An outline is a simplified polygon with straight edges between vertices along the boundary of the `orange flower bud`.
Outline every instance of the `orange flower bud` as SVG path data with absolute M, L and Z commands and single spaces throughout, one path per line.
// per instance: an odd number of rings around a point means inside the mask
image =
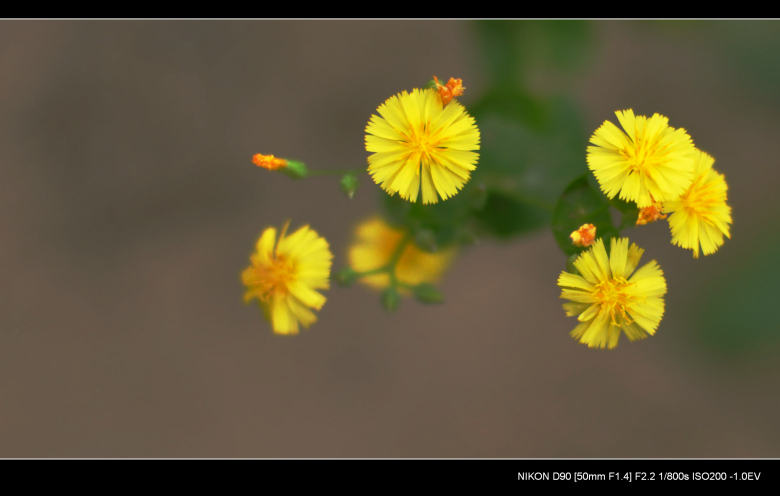
M 458 79 L 450 78 L 446 85 L 441 85 L 437 77 L 433 76 L 435 82 L 442 99 L 443 105 L 447 105 L 453 98 L 463 95 L 465 89 L 462 85 L 462 79 Z
M 267 155 L 257 154 L 253 156 L 252 162 L 257 166 L 265 168 L 269 170 L 275 170 L 286 167 L 288 165 L 286 159 L 276 158 L 272 155 Z
M 651 205 L 647 207 L 640 209 L 639 215 L 636 224 L 637 226 L 641 225 L 645 225 L 660 219 L 666 219 L 667 215 L 662 215 L 662 203 L 656 202 Z
M 596 227 L 591 224 L 584 224 L 577 230 L 571 233 L 570 236 L 574 245 L 578 247 L 588 247 L 594 242 L 596 233 Z

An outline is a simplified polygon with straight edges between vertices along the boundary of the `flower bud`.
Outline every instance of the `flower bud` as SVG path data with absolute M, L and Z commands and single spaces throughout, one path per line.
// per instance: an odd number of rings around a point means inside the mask
M 589 247 L 595 241 L 596 235 L 596 227 L 592 224 L 583 224 L 579 229 L 571 233 L 572 244 L 577 247 Z
M 345 287 L 349 287 L 356 281 L 358 277 L 358 273 L 351 268 L 348 267 L 341 270 L 335 274 L 336 281 L 340 286 Z
M 390 286 L 383 291 L 381 297 L 381 301 L 382 305 L 388 313 L 392 313 L 396 311 L 400 305 L 400 296 L 394 286 Z
M 353 172 L 349 172 L 342 177 L 339 184 L 341 190 L 349 199 L 353 199 L 354 196 L 359 185 L 357 174 Z
M 302 179 L 308 176 L 309 172 L 308 169 L 304 163 L 299 161 L 287 160 L 287 166 L 279 171 L 294 179 Z
M 444 302 L 443 294 L 434 286 L 431 284 L 423 283 L 414 287 L 414 296 L 421 302 L 429 304 L 439 304 Z

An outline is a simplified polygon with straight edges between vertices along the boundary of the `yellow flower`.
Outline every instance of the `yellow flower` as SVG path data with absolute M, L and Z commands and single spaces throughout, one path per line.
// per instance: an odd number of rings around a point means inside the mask
M 269 170 L 275 170 L 287 167 L 288 164 L 286 160 L 281 158 L 277 158 L 272 155 L 267 155 L 257 154 L 253 156 L 252 162 L 257 166 L 265 168 Z
M 664 301 L 662 297 L 667 289 L 663 272 L 654 260 L 634 272 L 644 251 L 632 243 L 629 249 L 627 238 L 611 239 L 611 249 L 608 257 L 602 238 L 596 241 L 593 247 L 579 256 L 574 265 L 581 275 L 562 272 L 557 283 L 563 288 L 561 297 L 572 301 L 563 305 L 568 317 L 578 315 L 579 323 L 571 333 L 572 337 L 591 347 L 614 348 L 617 344 L 622 329 L 631 341 L 653 335 L 661 320 L 664 312 Z
M 690 137 L 684 129 L 676 129 L 668 126 L 668 119 L 658 114 L 651 117 L 637 116 L 630 110 L 615 112 L 625 133 L 608 120 L 597 129 L 589 141 L 597 146 L 588 146 L 587 162 L 608 198 L 613 198 L 619 193 L 619 198 L 636 202 L 640 209 L 656 203 L 676 199 L 690 186 L 692 179 L 694 146 Z
M 584 224 L 577 230 L 572 232 L 570 235 L 573 245 L 579 247 L 588 247 L 594 242 L 596 233 L 596 227 L 592 224 Z
M 409 239 L 408 230 L 392 228 L 380 218 L 374 217 L 363 222 L 356 228 L 356 238 L 349 251 L 349 261 L 351 268 L 357 272 L 373 271 L 387 266 L 395 256 L 399 256 L 395 271 L 396 279 L 400 284 L 399 291 L 408 294 L 404 286 L 413 286 L 423 283 L 436 283 L 454 258 L 456 251 L 454 247 L 435 253 L 422 252 Z M 372 288 L 381 289 L 389 287 L 389 274 L 385 272 L 363 277 L 359 280 Z
M 421 188 L 423 204 L 437 203 L 439 194 L 445 200 L 456 194 L 470 178 L 470 172 L 476 168 L 479 155 L 473 151 L 479 149 L 480 134 L 473 117 L 469 116 L 462 105 L 456 101 L 444 106 L 439 93 L 432 89 L 414 89 L 411 94 L 405 91 L 390 98 L 376 110 L 382 117 L 373 114 L 366 128 L 366 150 L 373 153 L 368 158 L 369 165 L 368 170 L 375 182 L 392 195 L 397 192 L 404 199 L 415 203 Z
M 462 86 L 462 79 L 458 79 L 450 78 L 446 85 L 441 85 L 437 77 L 433 76 L 437 89 L 442 99 L 443 105 L 447 105 L 454 97 L 462 96 L 464 91 L 466 88 Z
M 662 215 L 662 208 L 663 208 L 661 203 L 656 202 L 651 205 L 644 208 L 640 210 L 637 219 L 636 226 L 643 225 L 654 222 L 660 219 L 666 219 L 667 215 Z
M 247 288 L 244 297 L 245 303 L 254 298 L 258 299 L 266 317 L 272 324 L 274 332 L 278 334 L 298 334 L 298 322 L 306 328 L 318 319 L 311 309 L 320 310 L 327 299 L 316 289 L 328 289 L 332 256 L 327 241 L 307 226 L 303 226 L 291 235 L 286 236 L 289 221 L 284 227 L 277 243 L 275 228 L 269 227 L 262 234 L 257 243 L 255 252 L 250 256 L 251 264 L 242 274 L 242 279 Z
M 688 249 L 693 249 L 694 258 L 698 258 L 700 245 L 704 255 L 713 254 L 724 242 L 724 236 L 730 238 L 731 208 L 726 204 L 728 187 L 724 176 L 712 169 L 715 159 L 706 153 L 697 150 L 693 183 L 679 199 L 664 203 L 664 212 L 673 214 L 669 218 L 673 244 Z

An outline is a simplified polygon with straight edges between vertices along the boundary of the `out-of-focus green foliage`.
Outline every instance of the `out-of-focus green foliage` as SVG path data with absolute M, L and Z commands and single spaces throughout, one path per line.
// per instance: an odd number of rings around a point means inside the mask
M 476 28 L 483 44 L 482 56 L 488 73 L 493 78 L 493 86 L 524 86 L 539 72 L 554 72 L 559 75 L 566 74 L 584 67 L 588 64 L 592 52 L 593 40 L 591 25 L 585 21 L 568 20 L 528 21 L 489 20 L 475 22 Z
M 716 284 L 706 285 L 706 290 L 696 298 L 695 320 L 696 324 L 695 330 L 697 339 L 711 350 L 720 353 L 740 353 L 754 350 L 767 344 L 780 342 L 780 333 L 776 311 L 777 306 L 778 284 L 780 280 L 780 259 L 777 255 L 776 248 L 780 242 L 780 238 L 776 238 L 755 244 L 753 252 L 743 257 L 744 262 L 738 266 L 730 268 L 717 274 Z
M 751 90 L 748 94 L 763 102 L 769 101 L 775 104 L 780 103 L 780 95 L 777 90 L 780 85 L 780 30 L 777 21 L 743 21 L 716 23 L 708 26 L 715 36 L 713 40 L 721 46 L 721 52 L 725 57 L 725 62 L 729 67 L 729 73 L 734 75 L 750 86 Z
M 616 230 L 618 231 L 628 228 L 636 227 L 636 224 L 640 210 L 635 203 L 623 200 L 616 196 L 610 199 L 605 195 L 593 174 L 589 172 L 586 175 L 588 183 L 592 189 L 600 195 L 604 202 L 608 202 L 610 206 L 616 209 L 621 214 L 621 218 Z
M 587 136 L 578 111 L 572 102 L 563 98 L 557 98 L 541 106 L 541 119 L 537 122 L 529 123 L 479 104 L 474 112 L 480 126 L 482 141 L 478 168 L 474 174 L 477 179 L 485 182 L 491 189 L 539 204 L 546 209 L 554 205 L 557 197 L 572 179 L 582 174 L 586 166 L 584 151 L 587 145 Z
M 638 219 L 639 211 L 635 203 L 630 203 L 616 197 L 608 201 L 610 205 L 622 213 L 622 215 L 618 230 L 620 230 L 631 227 L 635 227 Z
M 478 227 L 483 234 L 505 239 L 528 233 L 548 225 L 558 197 L 569 182 L 582 173 L 584 165 L 585 132 L 579 112 L 571 100 L 562 95 L 535 94 L 531 82 L 539 72 L 562 74 L 578 69 L 591 47 L 590 26 L 584 21 L 480 21 L 474 24 L 483 48 L 483 56 L 491 83 L 490 89 L 468 109 L 477 120 L 482 138 L 479 164 L 472 181 L 485 186 L 487 195 L 484 208 L 476 212 Z
M 477 104 L 475 114 L 480 125 L 482 140 L 480 163 L 473 179 L 486 185 L 489 195 L 485 209 L 479 215 L 481 225 L 494 235 L 505 237 L 528 232 L 547 224 L 558 197 L 569 182 L 582 173 L 585 166 L 583 151 L 586 144 L 579 114 L 571 102 L 561 97 L 538 106 L 539 114 L 529 121 L 489 105 Z
M 488 198 L 485 208 L 477 214 L 480 229 L 498 238 L 504 239 L 531 232 L 546 225 L 551 217 L 549 212 L 532 206 L 525 202 L 499 192 L 492 192 Z
M 383 201 L 387 219 L 392 224 L 408 228 L 416 245 L 424 251 L 431 252 L 456 241 L 459 228 L 468 225 L 470 221 L 470 215 L 475 211 L 469 199 L 474 190 L 478 190 L 479 186 L 472 181 L 457 195 L 451 199 L 434 204 L 424 205 L 420 202 L 411 203 L 403 199 L 398 195 L 386 195 Z

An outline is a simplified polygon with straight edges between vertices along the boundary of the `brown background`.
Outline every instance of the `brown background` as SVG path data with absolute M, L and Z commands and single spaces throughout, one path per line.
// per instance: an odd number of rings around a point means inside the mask
M 689 252 L 671 246 L 665 222 L 629 234 L 666 270 L 669 286 L 666 314 L 656 337 L 608 351 L 589 350 L 567 336 L 574 323 L 564 315 L 555 281 L 564 261 L 547 230 L 509 244 L 484 243 L 464 253 L 443 281 L 447 304 L 429 308 L 407 300 L 395 316 L 383 313 L 375 294 L 363 288 L 333 288 L 316 326 L 294 338 L 275 337 L 255 306 L 243 306 L 239 275 L 260 231 L 269 225 L 309 223 L 330 241 L 340 269 L 353 225 L 375 210 L 380 190 L 365 175 L 357 198 L 352 203 L 338 194 L 334 177 L 295 182 L 251 165 L 251 155 L 262 152 L 304 160 L 313 167 L 351 167 L 366 163 L 362 129 L 376 106 L 393 93 L 423 84 L 433 75 L 464 78 L 466 107 L 487 87 L 473 28 L 465 22 L 2 22 L 0 31 L 0 457 L 780 457 L 777 342 L 770 340 L 739 354 L 715 353 L 697 334 L 696 306 L 707 288 L 728 286 L 725 270 L 738 271 L 755 244 L 777 239 L 778 135 L 777 102 L 759 98 L 723 54 L 723 46 L 696 26 L 612 22 L 594 24 L 596 49 L 588 67 L 557 90 L 575 94 L 591 131 L 621 108 L 670 116 L 673 125 L 685 127 L 728 177 L 735 222 L 732 238 L 717 255 L 693 261 Z M 772 315 L 765 325 L 777 329 Z

